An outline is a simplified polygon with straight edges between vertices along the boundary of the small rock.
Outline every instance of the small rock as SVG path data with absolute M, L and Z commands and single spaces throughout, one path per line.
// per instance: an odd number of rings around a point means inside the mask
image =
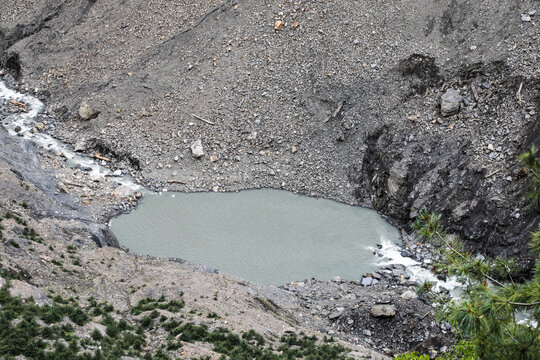
M 216 162 L 218 159 L 216 155 L 211 155 L 210 157 L 210 161 L 212 162 Z
M 395 316 L 396 312 L 396 309 L 394 305 L 376 305 L 371 308 L 370 312 L 371 316 L 376 317 L 391 317 Z
M 522 22 L 530 22 L 531 20 L 531 16 L 528 14 L 521 14 L 521 18 Z
M 406 290 L 401 296 L 402 299 L 405 300 L 413 299 L 417 298 L 417 294 L 414 291 L 410 290 Z
M 78 152 L 82 152 L 86 150 L 87 146 L 86 145 L 86 140 L 85 138 L 81 138 L 77 140 L 74 145 L 74 151 Z
M 458 91 L 450 88 L 442 95 L 441 100 L 441 114 L 444 116 L 449 116 L 457 113 L 459 110 L 461 104 L 462 98 Z
M 196 140 L 190 147 L 193 157 L 198 158 L 200 158 L 204 156 L 204 152 L 202 144 L 202 142 L 199 138 L 199 140 Z
M 536 14 L 536 10 L 530 10 L 528 13 L 528 15 L 533 16 Z
M 336 319 L 342 315 L 342 313 L 338 311 L 336 311 L 332 313 L 327 317 L 331 320 L 332 320 Z
M 83 101 L 80 106 L 79 111 L 79 117 L 83 120 L 89 120 L 94 118 L 98 116 L 99 115 L 99 111 L 97 111 L 90 106 L 87 102 Z
M 254 132 L 252 132 L 247 136 L 247 140 L 253 141 L 256 140 L 258 134 L 255 130 Z
M 39 132 L 42 132 L 45 128 L 45 124 L 42 122 L 37 122 L 35 125 L 35 126 Z
M 489 151 L 494 151 L 494 146 L 492 144 L 488 144 L 488 147 L 487 147 Z
M 392 272 L 392 276 L 397 277 L 401 277 L 402 273 L 403 275 L 403 270 L 399 269 L 393 269 Z
M 364 277 L 362 280 L 361 285 L 364 286 L 368 286 L 372 285 L 373 281 L 373 278 L 371 277 Z
M 65 184 L 61 182 L 60 181 L 57 185 L 57 188 L 58 190 L 67 194 L 69 194 L 69 191 Z
M 278 21 L 275 21 L 274 26 L 274 30 L 278 31 L 282 30 L 283 26 L 284 26 L 284 22 L 280 20 L 276 20 Z
M 297 147 L 295 146 L 291 146 L 291 153 L 293 154 L 297 152 Z
M 135 196 L 135 192 L 134 189 L 126 185 L 121 185 L 114 189 L 112 193 L 113 195 L 114 196 L 120 199 L 128 198 L 133 197 Z
M 363 330 L 363 334 L 366 336 L 370 336 L 372 335 L 371 331 L 366 329 L 367 330 Z

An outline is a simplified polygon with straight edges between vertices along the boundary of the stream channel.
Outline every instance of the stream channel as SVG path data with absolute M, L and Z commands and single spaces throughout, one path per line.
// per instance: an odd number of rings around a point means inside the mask
M 23 135 L 20 141 L 31 141 L 48 151 L 61 152 L 69 166 L 82 169 L 122 185 L 126 185 L 142 191 L 144 196 L 136 210 L 111 220 L 109 225 L 121 244 L 135 254 L 180 258 L 238 276 L 254 282 L 282 285 L 288 282 L 314 277 L 320 280 L 327 280 L 337 276 L 349 280 L 360 280 L 363 274 L 388 264 L 404 264 L 413 281 L 431 280 L 444 287 L 453 286 L 439 281 L 416 261 L 400 255 L 400 238 L 398 230 L 387 222 L 373 210 L 346 205 L 330 200 L 316 199 L 280 190 L 252 190 L 235 193 L 191 193 L 153 192 L 143 189 L 131 177 L 112 171 L 96 160 L 75 151 L 70 146 L 44 133 L 32 132 L 37 116 L 45 107 L 37 98 L 11 90 L 0 81 L 0 103 L 14 100 L 25 104 L 25 112 L 11 114 L 0 120 L 12 136 Z

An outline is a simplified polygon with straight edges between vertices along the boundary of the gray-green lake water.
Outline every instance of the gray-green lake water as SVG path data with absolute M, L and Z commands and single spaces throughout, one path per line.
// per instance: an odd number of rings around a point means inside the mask
M 373 210 L 351 206 L 328 200 L 316 199 L 278 190 L 263 189 L 228 193 L 174 193 L 148 194 L 134 211 L 111 220 L 110 227 L 120 243 L 134 253 L 163 257 L 177 257 L 214 268 L 254 282 L 281 285 L 289 282 L 313 277 L 322 280 L 327 280 L 337 276 L 350 280 L 361 279 L 362 274 L 376 269 L 379 258 L 373 254 L 373 248 L 379 243 L 399 242 L 399 232 Z

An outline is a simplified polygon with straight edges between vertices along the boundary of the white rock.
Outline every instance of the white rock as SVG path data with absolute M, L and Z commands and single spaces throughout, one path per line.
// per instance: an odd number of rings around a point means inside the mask
M 134 197 L 135 193 L 134 189 L 126 185 L 122 185 L 114 189 L 112 193 L 115 197 L 120 198 L 125 198 Z
M 204 150 L 202 145 L 202 141 L 199 139 L 200 140 L 196 140 L 190 147 L 193 157 L 198 158 L 200 158 L 204 156 Z
M 402 299 L 405 300 L 413 299 L 417 298 L 417 294 L 414 291 L 410 290 L 406 290 L 401 296 Z
M 89 120 L 95 118 L 99 113 L 99 112 L 93 109 L 87 102 L 83 101 L 80 106 L 79 111 L 79 115 L 81 119 L 85 120 Z
M 524 22 L 530 22 L 531 20 L 531 16 L 528 14 L 521 14 L 521 20 Z

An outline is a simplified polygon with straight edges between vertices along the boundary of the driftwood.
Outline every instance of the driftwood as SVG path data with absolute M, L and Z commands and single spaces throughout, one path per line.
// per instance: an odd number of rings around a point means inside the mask
M 181 180 L 173 179 L 169 179 L 171 180 L 167 180 L 167 183 L 174 184 L 181 184 L 185 185 L 187 183 Z
M 192 116 L 201 121 L 211 125 L 215 125 L 215 123 L 205 119 L 201 117 L 194 114 L 192 114 Z
M 13 99 L 10 99 L 9 102 L 19 107 L 21 107 L 26 108 L 26 104 L 25 104 Z
M 109 158 L 101 156 L 99 153 L 96 153 L 92 155 L 93 158 L 105 161 L 108 162 L 109 162 L 113 161 Z

